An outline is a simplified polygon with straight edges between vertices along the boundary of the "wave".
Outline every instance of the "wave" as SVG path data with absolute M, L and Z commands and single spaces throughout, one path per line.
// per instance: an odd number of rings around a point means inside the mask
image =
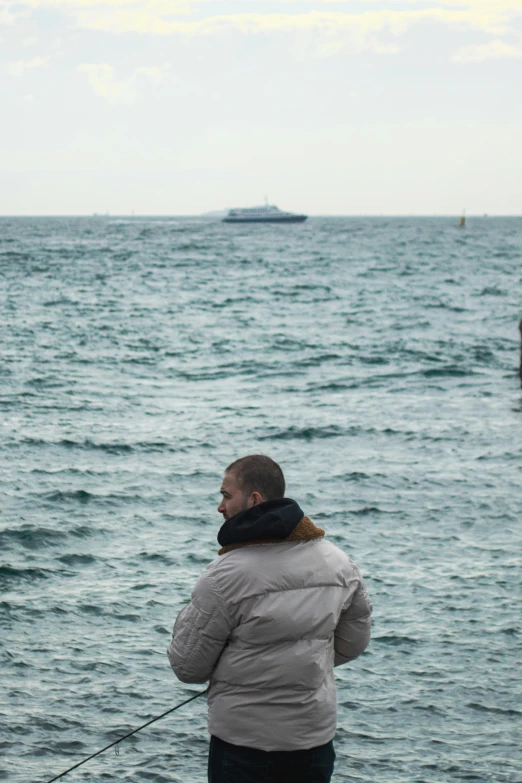
M 76 490 L 66 491 L 56 490 L 51 492 L 46 493 L 41 497 L 44 499 L 53 502 L 61 502 L 76 501 L 83 504 L 90 502 L 96 496 L 84 490 Z
M 64 439 L 55 441 L 38 438 L 26 437 L 16 443 L 31 446 L 42 447 L 57 446 L 62 448 L 71 450 L 100 451 L 110 454 L 118 455 L 123 454 L 130 454 L 136 451 L 171 451 L 175 452 L 181 450 L 172 443 L 164 441 L 139 441 L 131 444 L 118 442 L 94 442 L 89 439 L 74 441 L 76 440 Z
M 334 353 L 321 354 L 323 355 L 314 356 L 294 361 L 291 366 L 298 367 L 315 367 L 320 365 L 326 362 L 330 362 L 334 361 L 343 360 L 343 358 L 340 354 Z M 345 364 L 347 359 L 344 359 Z
M 44 307 L 53 307 L 57 306 L 68 305 L 77 306 L 78 302 L 74 301 L 69 298 L 64 296 L 59 296 L 61 297 L 51 299 L 46 301 L 42 303 Z
M 340 475 L 335 476 L 335 478 L 344 481 L 353 481 L 355 482 L 370 479 L 376 478 L 377 476 L 382 477 L 383 474 L 375 474 L 371 475 L 363 472 L 353 471 L 352 472 Z
M 78 610 L 82 613 L 95 616 L 100 616 L 106 613 L 104 609 L 98 605 L 88 604 L 82 604 L 78 606 Z
M 464 367 L 461 365 L 449 365 L 439 368 L 432 368 L 421 371 L 421 375 L 426 378 L 441 377 L 447 376 L 448 377 L 461 377 L 475 374 L 474 369 Z
M 105 504 L 113 505 L 123 503 L 149 501 L 152 499 L 148 496 L 144 497 L 138 494 L 129 494 L 124 492 L 103 494 L 90 492 L 81 489 L 79 490 L 56 490 L 36 495 L 43 502 L 64 504 L 75 503 L 86 505 L 90 503 Z
M 372 641 L 375 643 L 380 643 L 395 646 L 403 644 L 411 644 L 415 645 L 419 643 L 418 639 L 404 635 L 395 635 L 391 634 L 377 637 L 373 637 Z
M 32 254 L 24 252 L 14 251 L 5 251 L 0 253 L 0 263 L 5 260 L 10 262 L 15 261 L 29 261 L 33 258 Z
M 485 286 L 482 290 L 478 296 L 506 296 L 505 292 L 495 286 Z
M 25 381 L 25 385 L 35 387 L 38 389 L 47 388 L 45 389 L 62 388 L 67 385 L 65 380 L 52 375 L 47 375 L 43 376 L 36 376 Z
M 67 538 L 68 534 L 64 532 L 47 528 L 41 528 L 33 526 L 25 526 L 21 528 L 9 528 L 0 532 L 0 551 L 2 551 L 10 546 L 10 544 L 19 544 L 27 549 L 33 550 L 37 550 L 60 543 Z
M 365 506 L 359 509 L 353 510 L 350 512 L 351 514 L 363 516 L 371 514 L 392 513 L 399 513 L 397 512 L 385 512 L 378 507 L 374 506 Z
M 331 438 L 339 437 L 350 434 L 354 434 L 354 431 L 360 432 L 360 427 L 351 428 L 347 430 L 335 425 L 321 427 L 312 427 L 300 428 L 292 426 L 285 430 L 281 430 L 264 435 L 259 436 L 259 440 L 307 440 Z
M 89 565 L 97 561 L 97 558 L 91 555 L 80 554 L 70 553 L 58 557 L 58 560 L 64 564 L 73 566 L 80 565 Z
M 480 712 L 484 712 L 504 715 L 511 716 L 522 716 L 522 710 L 518 710 L 513 708 L 502 708 L 494 706 L 488 706 L 483 704 L 472 702 L 470 702 L 465 705 L 469 708 Z
M 311 383 L 306 386 L 309 391 L 342 391 L 359 388 L 365 385 L 366 381 L 363 380 L 359 381 L 345 381 L 336 380 L 332 381 L 317 383 Z
M 157 562 L 167 566 L 172 566 L 176 564 L 176 561 L 170 557 L 161 553 L 154 553 L 142 552 L 137 556 L 141 559 L 146 561 Z
M 51 574 L 50 570 L 36 567 L 19 568 L 7 565 L 2 565 L 0 568 L 0 582 L 8 583 L 12 581 L 34 581 L 48 578 Z

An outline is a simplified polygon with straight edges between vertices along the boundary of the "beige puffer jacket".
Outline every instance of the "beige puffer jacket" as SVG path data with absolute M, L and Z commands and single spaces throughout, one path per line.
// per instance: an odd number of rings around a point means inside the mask
M 209 565 L 195 586 L 191 602 L 178 616 L 168 650 L 169 661 L 178 679 L 188 683 L 203 683 L 210 679 L 208 728 L 210 733 L 230 743 L 264 750 L 301 750 L 325 744 L 333 738 L 336 728 L 336 694 L 333 667 L 354 659 L 363 652 L 369 642 L 371 605 L 361 574 L 344 552 L 322 537 L 325 533 L 305 516 L 292 533 L 291 540 L 275 543 L 249 543 L 225 547 L 225 553 Z

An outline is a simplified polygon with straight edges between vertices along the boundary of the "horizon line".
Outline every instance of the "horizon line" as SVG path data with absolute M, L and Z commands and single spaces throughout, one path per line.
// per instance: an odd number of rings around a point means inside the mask
M 111 212 L 95 213 L 11 213 L 0 214 L 0 219 L 15 218 L 124 218 L 129 219 L 144 218 L 203 218 L 219 220 L 219 214 L 228 212 L 228 210 L 214 210 L 201 213 L 128 213 Z M 306 215 L 310 218 L 341 218 L 345 217 L 386 218 L 426 218 L 430 217 L 447 218 L 461 218 L 463 213 L 459 212 L 441 213 L 386 213 L 382 212 L 376 213 L 357 213 L 317 213 Z M 522 217 L 522 213 L 498 213 L 478 212 L 476 213 L 465 213 L 465 218 L 487 218 Z

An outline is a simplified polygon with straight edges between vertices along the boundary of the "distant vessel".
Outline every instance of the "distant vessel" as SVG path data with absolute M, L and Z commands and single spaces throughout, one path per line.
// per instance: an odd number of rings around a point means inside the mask
M 272 205 L 265 205 L 261 206 L 248 208 L 237 208 L 229 210 L 228 214 L 223 218 L 223 222 L 228 223 L 299 223 L 303 222 L 307 219 L 308 215 L 301 215 L 283 211 L 276 206 Z

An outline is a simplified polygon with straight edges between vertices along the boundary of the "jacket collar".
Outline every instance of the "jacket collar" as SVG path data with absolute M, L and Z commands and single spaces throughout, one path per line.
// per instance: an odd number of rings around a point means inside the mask
M 287 538 L 304 515 L 303 512 L 295 501 L 289 498 L 280 498 L 266 501 L 244 510 L 226 520 L 219 531 L 217 538 L 220 545 L 225 546 L 230 544 L 247 542 L 252 540 L 269 539 L 283 539 Z
M 257 545 L 309 541 L 315 539 L 323 538 L 325 534 L 324 530 L 316 526 L 307 516 L 303 516 L 288 536 L 284 537 L 261 538 L 227 544 L 221 547 L 218 551 L 218 555 L 222 555 L 230 551 L 240 548 Z

